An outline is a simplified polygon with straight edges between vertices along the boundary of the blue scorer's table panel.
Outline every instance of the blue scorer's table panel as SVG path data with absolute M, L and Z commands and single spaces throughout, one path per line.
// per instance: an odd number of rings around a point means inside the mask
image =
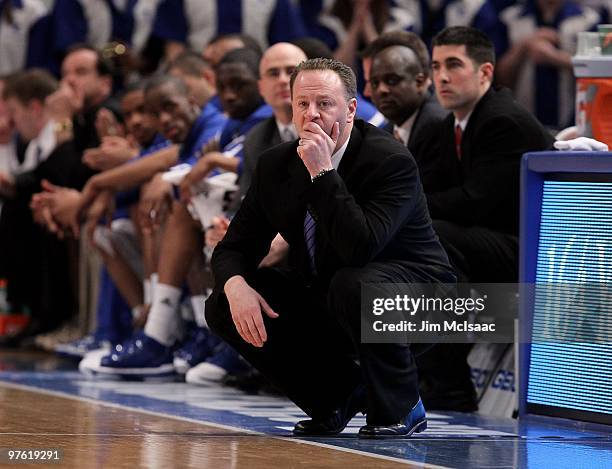
M 520 281 L 523 287 L 520 299 L 519 395 L 519 411 L 522 416 L 537 414 L 612 425 L 612 300 L 612 152 L 540 152 L 523 155 L 521 172 Z
M 544 180 L 536 277 L 537 284 L 558 284 L 562 294 L 554 295 L 555 288 L 547 288 L 539 295 L 537 288 L 533 317 L 533 331 L 527 400 L 528 404 L 538 404 L 608 414 L 612 415 L 612 344 L 609 340 L 612 336 L 612 183 L 602 182 L 558 181 Z

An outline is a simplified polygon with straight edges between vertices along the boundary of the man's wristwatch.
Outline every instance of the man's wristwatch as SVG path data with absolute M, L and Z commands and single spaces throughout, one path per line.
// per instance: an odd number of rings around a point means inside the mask
M 68 118 L 65 118 L 60 121 L 56 122 L 54 126 L 54 131 L 57 133 L 67 132 L 73 130 L 73 124 L 72 119 Z
M 71 118 L 66 118 L 61 120 L 54 123 L 54 130 L 56 141 L 58 145 L 62 143 L 74 139 L 73 130 L 73 122 Z
M 313 182 L 317 179 L 321 177 L 327 173 L 336 170 L 333 168 L 329 168 L 331 169 L 324 169 L 320 171 L 320 172 L 313 176 L 311 176 L 311 182 Z

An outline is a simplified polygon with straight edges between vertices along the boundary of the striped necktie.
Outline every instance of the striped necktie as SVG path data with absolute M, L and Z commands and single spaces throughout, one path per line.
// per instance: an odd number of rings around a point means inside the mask
M 307 251 L 309 256 L 311 271 L 314 274 L 316 274 L 315 260 L 315 251 L 316 245 L 315 241 L 316 229 L 316 223 L 308 210 L 304 220 L 304 235 Z
M 38 144 L 36 147 L 35 154 L 36 164 L 38 165 L 41 161 L 43 151 L 41 147 Z

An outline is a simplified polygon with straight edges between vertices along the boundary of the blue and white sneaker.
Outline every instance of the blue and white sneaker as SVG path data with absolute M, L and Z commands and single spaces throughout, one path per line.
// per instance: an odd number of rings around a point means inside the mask
M 222 341 L 207 328 L 198 327 L 193 329 L 190 338 L 178 349 L 174 353 L 174 357 L 173 364 L 178 374 L 186 374 L 189 369 L 203 362 L 213 354 L 215 350 Z
M 108 354 L 111 350 L 111 345 L 110 341 L 102 340 L 97 339 L 94 335 L 88 335 L 86 336 L 71 342 L 56 345 L 54 348 L 55 352 L 60 355 L 72 358 L 83 358 L 88 353 L 95 350 L 105 350 Z
M 213 356 L 209 357 L 206 361 L 188 370 L 185 377 L 186 383 L 205 385 L 219 383 L 225 379 L 228 375 L 233 375 L 247 372 L 251 367 L 233 348 L 226 343 L 222 341 L 218 346 Z
M 135 339 L 131 338 L 124 341 L 123 343 L 115 344 L 108 349 L 98 349 L 86 353 L 79 363 L 79 371 L 90 378 L 95 377 L 107 378 L 114 377 L 109 374 L 99 374 L 100 363 L 102 358 L 113 353 L 120 353 Z M 118 374 L 116 377 L 119 378 Z
M 101 357 L 98 365 L 92 360 L 90 372 L 101 375 L 106 374 L 129 379 L 140 379 L 170 377 L 174 377 L 175 373 L 172 348 L 164 345 L 142 332 L 131 341 L 121 346 L 116 346 L 114 353 Z

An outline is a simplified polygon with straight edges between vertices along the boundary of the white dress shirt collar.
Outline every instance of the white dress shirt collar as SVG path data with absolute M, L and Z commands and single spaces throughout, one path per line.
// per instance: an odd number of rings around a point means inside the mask
M 340 164 L 340 162 L 343 157 L 347 147 L 350 140 L 350 134 L 349 137 L 341 147 L 333 154 L 332 153 L 331 159 L 333 167 L 337 170 Z
M 411 131 L 413 126 L 415 122 L 418 111 L 415 111 L 409 118 L 405 120 L 401 126 L 394 125 L 393 131 L 395 136 L 396 134 L 401 140 L 404 145 L 407 145 L 410 138 Z
M 463 132 L 464 132 L 473 111 L 469 113 L 464 117 L 465 118 L 459 121 L 455 116 L 455 123 L 454 127 L 456 127 L 458 125 L 459 125 L 462 131 Z
M 40 132 L 37 137 L 31 140 L 26 148 L 24 162 L 19 168 L 19 172 L 24 172 L 33 169 L 46 160 L 55 148 L 57 143 L 55 132 L 55 122 L 50 120 L 46 124 Z
M 279 121 L 275 119 L 275 120 L 279 133 L 282 142 L 292 141 L 297 139 L 297 133 L 293 124 L 294 123 L 283 124 Z

